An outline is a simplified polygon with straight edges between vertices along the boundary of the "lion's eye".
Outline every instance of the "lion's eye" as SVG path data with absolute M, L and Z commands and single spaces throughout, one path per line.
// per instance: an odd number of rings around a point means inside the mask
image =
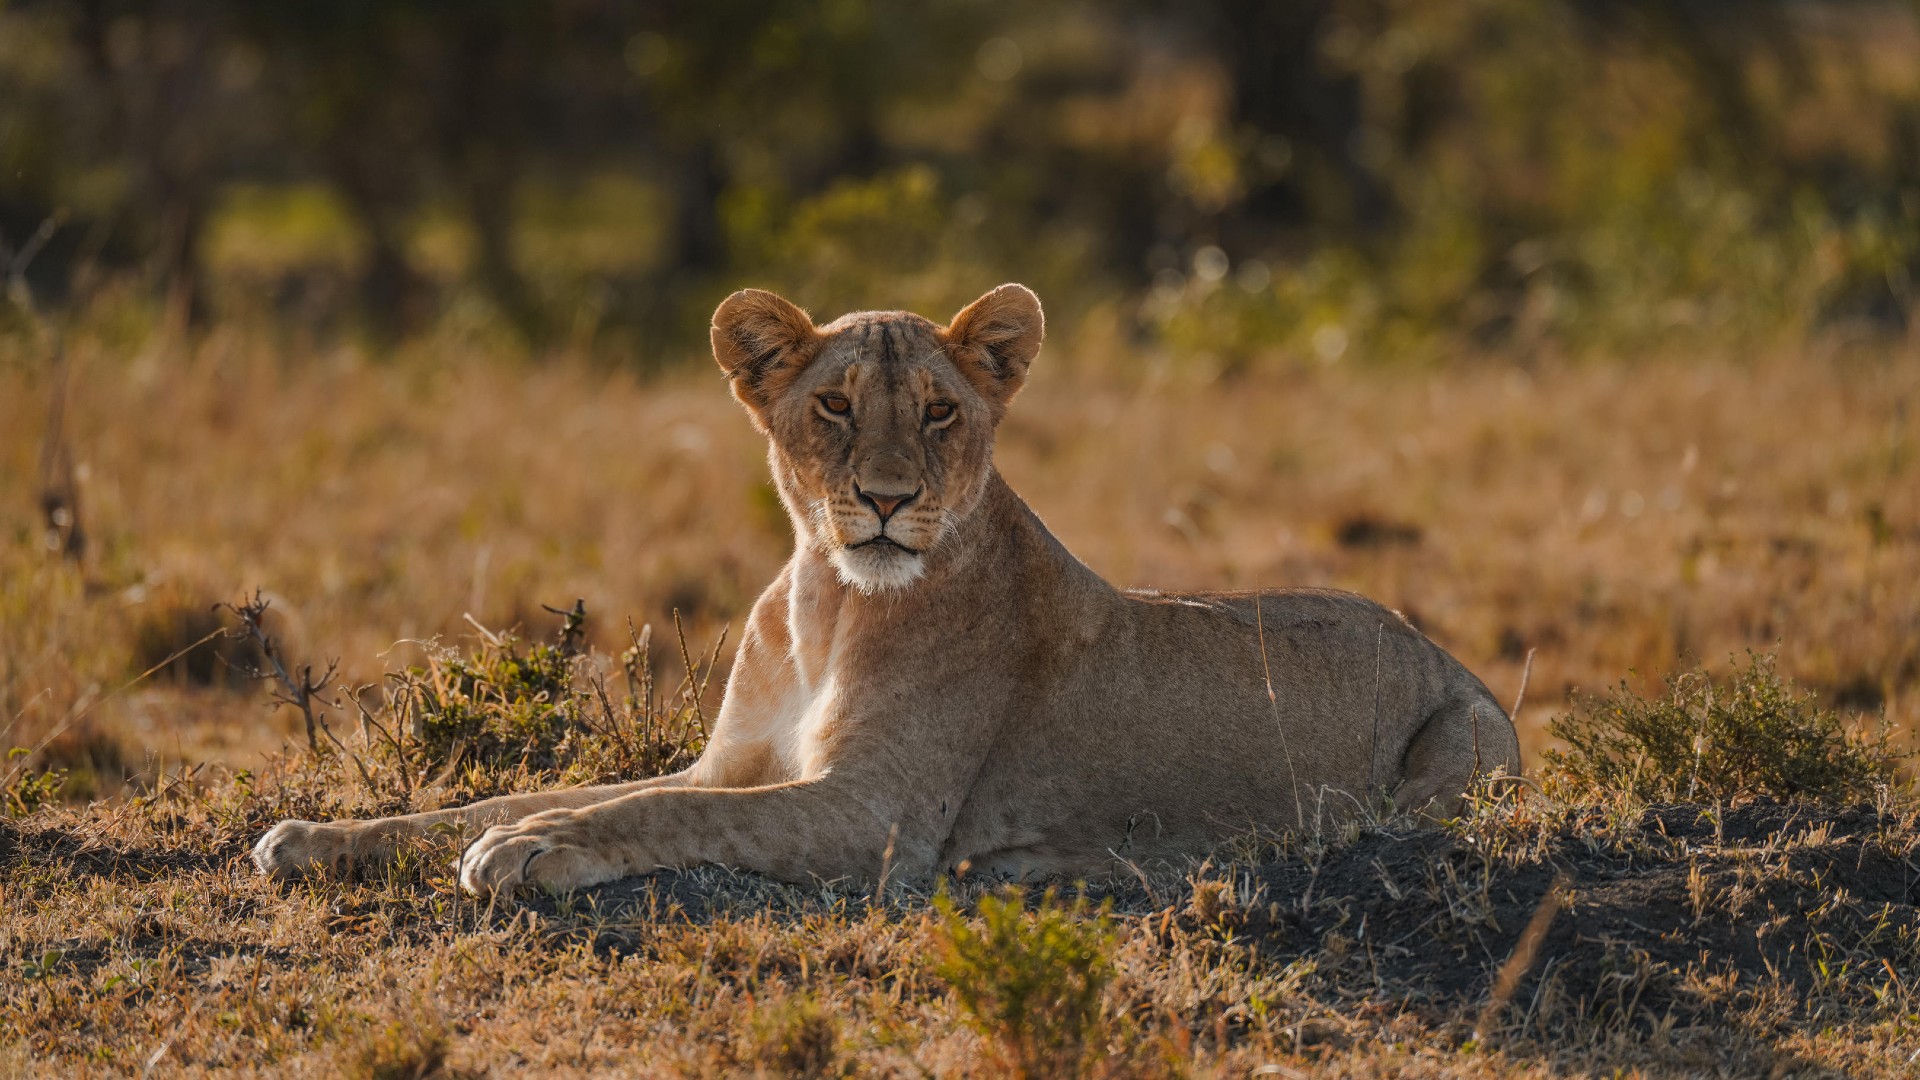
M 945 402 L 934 402 L 926 407 L 926 416 L 928 420 L 933 421 L 945 420 L 953 414 L 954 408 L 952 404 Z
M 851 405 L 850 400 L 842 394 L 830 393 L 821 396 L 820 401 L 823 407 L 830 413 L 837 415 L 845 415 L 850 411 Z

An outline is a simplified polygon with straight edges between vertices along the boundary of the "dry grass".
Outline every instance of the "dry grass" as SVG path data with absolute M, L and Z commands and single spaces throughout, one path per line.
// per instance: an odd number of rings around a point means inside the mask
M 127 791 L 95 805 L 45 805 L 0 827 L 0 1073 L 237 1069 L 284 1075 L 400 1076 L 530 1067 L 560 1073 L 976 1073 L 994 1036 L 972 1026 L 934 966 L 954 931 L 928 904 L 784 887 L 711 869 L 490 911 L 459 896 L 438 860 L 409 862 L 365 880 L 275 888 L 251 876 L 244 850 L 273 818 L 388 810 L 420 797 L 427 762 L 360 775 L 346 760 L 267 752 L 306 741 L 298 719 L 217 661 L 120 686 L 204 632 L 212 604 L 266 589 L 288 650 L 359 684 L 430 658 L 421 638 L 476 646 L 473 625 L 553 627 L 540 606 L 584 597 L 610 673 L 633 616 L 666 640 L 677 607 L 697 644 L 740 616 L 785 555 L 787 537 L 747 423 L 704 367 L 659 383 L 563 361 L 534 370 L 427 357 L 386 365 L 217 335 L 188 352 L 77 339 L 69 420 L 92 547 L 79 568 L 44 552 L 34 490 L 46 386 L 24 354 L 0 359 L 0 743 L 47 747 L 27 764 L 75 769 L 73 793 Z M 1869 708 L 1910 730 L 1920 715 L 1919 365 L 1910 354 L 1520 368 L 1493 362 L 1442 370 L 1316 369 L 1224 381 L 1143 360 L 1050 352 L 1002 434 L 1001 467 L 1068 544 L 1113 580 L 1164 586 L 1327 584 L 1363 590 L 1401 608 L 1511 700 L 1526 650 L 1538 648 L 1521 738 L 1536 756 L 1569 691 L 1777 644 L 1780 669 L 1845 709 Z M 1880 807 L 1822 816 L 1770 805 L 1647 813 L 1639 806 L 1490 805 L 1448 834 L 1383 830 L 1237 855 L 1114 892 L 1114 935 L 1088 1062 L 1110 1074 L 1306 1074 L 1912 1070 L 1920 1044 L 1915 818 L 1891 796 Z M 1490 1003 L 1494 976 L 1561 873 L 1572 881 L 1538 948 L 1580 961 L 1519 978 L 1508 1000 Z M 550 782 L 568 767 L 497 760 L 468 769 L 461 791 Z M 656 666 L 663 687 L 680 678 L 672 655 Z
M 1907 730 L 1920 718 L 1920 434 L 1920 364 L 1905 355 L 1538 368 L 1489 364 L 1444 370 L 1320 370 L 1226 382 L 1138 363 L 1117 374 L 1076 373 L 1073 356 L 1048 356 L 1002 432 L 1002 469 L 1069 546 L 1114 581 L 1172 587 L 1307 583 L 1356 588 L 1402 609 L 1510 700 L 1527 649 L 1539 649 L 1523 741 L 1532 753 L 1569 687 L 1604 688 L 1630 670 L 1656 677 L 1689 656 L 1717 662 L 1747 647 L 1781 648 L 1783 671 L 1845 708 L 1878 710 Z M 662 383 L 566 363 L 526 371 L 448 359 L 382 367 L 343 353 L 278 358 L 255 342 L 218 336 L 186 356 L 155 350 L 128 359 L 103 342 L 78 342 L 69 421 L 93 552 L 84 573 L 67 572 L 39 550 L 33 505 L 46 387 L 20 360 L 0 368 L 0 501 L 11 521 L 1 547 L 0 710 L 27 746 L 92 686 L 108 688 L 204 632 L 212 604 L 265 588 L 294 652 L 341 659 L 346 678 L 366 682 L 398 658 L 396 641 L 470 634 L 464 613 L 496 626 L 535 622 L 541 606 L 585 597 L 603 648 L 619 645 L 625 616 L 661 624 L 678 607 L 697 639 L 740 617 L 787 552 L 787 528 L 766 482 L 762 446 L 704 366 Z M 287 733 L 232 694 L 147 689 L 94 710 L 97 725 L 124 739 L 126 757 L 248 760 Z
M 1097 908 L 1011 894 L 873 899 L 828 883 L 800 888 L 713 868 L 629 880 L 575 894 L 480 904 L 458 892 L 442 853 L 411 855 L 352 879 L 272 885 L 250 871 L 247 846 L 276 817 L 394 812 L 445 797 L 408 779 L 407 757 L 362 750 L 365 761 L 297 754 L 252 773 L 179 775 L 134 800 L 0 819 L 0 1075 L 141 1070 L 370 1077 L 466 1075 L 529 1069 L 551 1074 L 1197 1076 L 1291 1075 L 1652 1073 L 1900 1073 L 1920 1057 L 1920 889 L 1920 803 L 1894 793 L 1850 810 L 1773 803 L 1647 808 L 1616 799 L 1564 804 L 1484 798 L 1447 830 L 1416 831 L 1391 821 L 1326 837 L 1242 844 L 1199 866 L 1165 868 L 1094 891 Z M 505 756 L 466 767 L 453 795 L 556 783 L 610 743 L 573 738 L 549 766 Z M 614 736 L 645 718 L 627 702 L 603 728 Z

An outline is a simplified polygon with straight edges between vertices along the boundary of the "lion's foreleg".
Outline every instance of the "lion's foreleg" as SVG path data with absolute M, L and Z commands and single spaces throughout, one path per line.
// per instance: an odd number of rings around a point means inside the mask
M 493 826 L 514 822 L 531 815 L 558 809 L 578 809 L 643 791 L 676 786 L 686 781 L 687 772 L 635 782 L 501 796 L 457 808 L 377 819 L 319 822 L 288 820 L 280 822 L 255 845 L 251 856 L 260 872 L 285 879 L 315 868 L 337 871 L 355 863 L 383 861 L 399 847 L 414 840 L 444 838 L 448 848 Z
M 845 878 L 864 883 L 915 876 L 933 859 L 934 844 L 920 842 L 844 785 L 823 779 L 747 789 L 675 789 L 643 792 L 584 808 L 552 810 L 489 829 L 461 858 L 461 882 L 468 890 L 481 893 L 531 885 L 561 892 L 658 869 L 715 863 L 751 870 L 789 881 Z

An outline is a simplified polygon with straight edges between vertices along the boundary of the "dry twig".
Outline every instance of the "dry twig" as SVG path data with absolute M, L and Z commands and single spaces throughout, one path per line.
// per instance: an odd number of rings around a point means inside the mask
M 274 699 L 298 708 L 303 716 L 310 751 L 319 752 L 319 730 L 325 726 L 324 713 L 316 715 L 316 705 L 330 704 L 317 696 L 333 678 L 338 668 L 338 659 L 330 661 L 324 672 L 316 679 L 311 664 L 299 665 L 297 676 L 289 671 L 277 640 L 266 631 L 262 620 L 270 604 L 257 589 L 251 600 L 238 605 L 223 603 L 215 606 L 233 613 L 242 624 L 238 630 L 229 632 L 230 637 L 249 637 L 256 642 L 271 670 L 247 672 L 250 678 L 273 679 L 281 688 Z
M 559 644 L 563 655 L 570 657 L 578 655 L 581 651 L 585 633 L 584 628 L 587 616 L 584 598 L 577 598 L 574 606 L 570 610 L 558 609 L 542 603 L 543 610 L 562 617 L 564 621 L 560 634 Z

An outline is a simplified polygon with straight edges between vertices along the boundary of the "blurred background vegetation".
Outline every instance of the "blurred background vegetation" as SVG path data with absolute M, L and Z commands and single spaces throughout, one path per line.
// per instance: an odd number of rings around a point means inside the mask
M 274 0 L 0 0 L 0 747 L 41 748 L 7 769 L 70 768 L 73 798 L 185 761 L 253 761 L 299 731 L 290 709 L 262 723 L 249 654 L 219 637 L 214 604 L 265 591 L 289 655 L 359 685 L 410 662 L 395 644 L 552 625 L 544 607 L 586 598 L 594 648 L 624 651 L 627 615 L 708 644 L 739 620 L 791 547 L 758 441 L 705 360 L 709 313 L 732 288 L 775 287 L 820 314 L 896 306 L 942 318 L 1001 280 L 1033 285 L 1049 306 L 1048 356 L 997 442 L 996 462 L 1070 547 L 1113 581 L 1177 589 L 1311 584 L 1365 592 L 1404 612 L 1511 700 L 1532 671 L 1522 741 L 1536 755 L 1570 692 L 1763 648 L 1840 713 L 1877 713 L 1909 732 L 1920 718 L 1920 384 L 1912 277 L 1920 262 L 1920 0 L 654 0 Z
M 777 287 L 819 312 L 894 305 L 941 316 L 1000 279 L 1035 285 L 1061 329 L 1230 371 L 1242 365 L 1498 353 L 1627 354 L 1656 345 L 1728 352 L 1790 336 L 1905 337 L 1920 246 L 1920 5 L 1906 0 L 934 0 L 551 1 L 48 1 L 0 5 L 0 242 L 16 326 L 29 299 L 56 317 L 141 329 L 247 322 L 303 342 L 345 342 L 382 352 L 429 340 L 538 356 L 564 349 L 649 368 L 699 355 L 717 297 L 743 283 Z

